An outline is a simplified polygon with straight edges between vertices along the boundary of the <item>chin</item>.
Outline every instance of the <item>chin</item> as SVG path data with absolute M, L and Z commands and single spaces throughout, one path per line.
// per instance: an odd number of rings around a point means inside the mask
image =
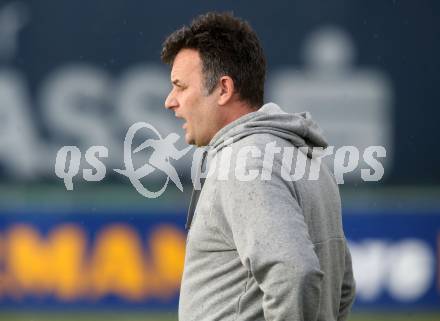
M 185 140 L 187 144 L 191 145 L 195 145 L 196 143 L 194 139 L 187 134 L 185 136 Z

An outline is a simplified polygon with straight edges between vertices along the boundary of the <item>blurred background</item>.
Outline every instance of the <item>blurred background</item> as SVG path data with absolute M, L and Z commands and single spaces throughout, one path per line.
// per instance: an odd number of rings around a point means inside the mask
M 345 230 L 353 256 L 358 292 L 351 320 L 440 320 L 440 177 L 438 140 L 440 65 L 440 4 L 435 1 L 272 1 L 265 3 L 238 1 L 110 1 L 0 0 L 0 320 L 175 320 L 185 244 L 184 222 L 191 191 L 191 153 L 173 162 L 183 183 L 183 193 L 171 182 L 159 198 L 142 197 L 127 178 L 112 170 L 124 168 L 124 138 L 129 126 L 139 121 L 151 123 L 163 137 L 174 131 L 182 136 L 181 124 L 162 105 L 170 88 L 168 68 L 160 63 L 161 45 L 167 35 L 199 14 L 212 10 L 229 11 L 249 21 L 261 39 L 268 61 L 266 101 L 274 101 L 290 112 L 309 111 L 322 126 L 332 146 L 350 145 L 359 148 L 360 166 L 344 176 L 344 184 L 340 184 Z M 69 192 L 55 172 L 56 153 L 64 145 L 78 145 L 81 164 Z M 369 169 L 362 151 L 372 144 L 386 147 L 386 157 L 377 157 L 385 172 L 380 181 L 363 181 L 361 169 Z M 101 159 L 107 170 L 101 182 L 87 181 L 83 170 L 93 168 L 86 158 L 86 151 L 95 144 L 108 147 L 108 157 Z M 141 180 L 148 191 L 159 191 L 167 181 L 166 173 L 155 171 Z M 158 134 L 144 128 L 134 136 L 135 144 Z M 134 164 L 145 164 L 147 154 L 134 157 Z M 176 145 L 181 149 L 186 147 L 182 137 Z M 331 156 L 327 162 L 331 169 L 334 165 Z

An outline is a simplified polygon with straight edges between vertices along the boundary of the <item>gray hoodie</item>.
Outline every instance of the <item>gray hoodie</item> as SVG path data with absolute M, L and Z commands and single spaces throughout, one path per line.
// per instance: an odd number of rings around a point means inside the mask
M 295 161 L 289 169 L 289 158 L 300 159 L 302 151 L 310 166 L 311 147 L 327 147 L 326 142 L 317 126 L 307 113 L 295 114 L 284 113 L 277 105 L 270 102 L 257 111 L 246 115 L 222 128 L 213 138 L 208 146 L 211 174 L 206 178 L 202 190 L 194 195 L 189 215 L 193 215 L 187 239 L 185 264 L 180 293 L 179 321 L 220 321 L 346 320 L 354 298 L 354 283 L 351 260 L 342 228 L 340 198 L 337 185 L 332 175 L 325 165 L 320 165 L 319 177 L 315 180 L 307 180 L 307 174 L 300 180 L 286 179 L 286 174 L 295 172 Z M 272 157 L 266 157 L 267 146 L 276 146 L 280 150 Z

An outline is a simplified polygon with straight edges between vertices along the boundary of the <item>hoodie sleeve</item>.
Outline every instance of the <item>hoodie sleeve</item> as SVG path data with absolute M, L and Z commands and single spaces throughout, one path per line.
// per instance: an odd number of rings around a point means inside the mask
M 339 310 L 338 321 L 347 321 L 349 313 L 355 297 L 355 282 L 353 274 L 351 254 L 350 253 L 347 244 L 345 244 L 345 271 L 341 289 L 341 298 Z
M 238 179 L 234 172 L 227 181 L 218 182 L 219 194 L 225 217 L 230 229 L 235 246 L 243 264 L 252 274 L 263 293 L 263 304 L 264 314 L 267 321 L 282 321 L 316 320 L 319 312 L 321 287 L 323 275 L 305 224 L 303 215 L 291 183 L 281 178 L 280 171 L 273 169 L 271 180 L 261 180 L 262 160 L 248 158 L 246 166 L 247 173 L 251 174 L 258 170 L 260 174 L 256 179 L 248 181 Z

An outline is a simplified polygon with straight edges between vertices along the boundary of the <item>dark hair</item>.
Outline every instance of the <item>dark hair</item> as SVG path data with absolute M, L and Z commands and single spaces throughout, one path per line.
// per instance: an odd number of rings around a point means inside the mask
M 161 57 L 164 63 L 172 65 L 177 54 L 183 49 L 194 49 L 199 52 L 202 62 L 202 69 L 205 80 L 205 87 L 209 94 L 215 89 L 221 76 L 226 75 L 233 79 L 235 89 L 241 100 L 248 102 L 251 106 L 259 108 L 263 105 L 265 75 L 266 71 L 266 61 L 258 37 L 247 22 L 234 16 L 230 13 L 220 13 L 210 12 L 196 17 L 189 26 L 184 26 L 171 34 L 164 42 Z

